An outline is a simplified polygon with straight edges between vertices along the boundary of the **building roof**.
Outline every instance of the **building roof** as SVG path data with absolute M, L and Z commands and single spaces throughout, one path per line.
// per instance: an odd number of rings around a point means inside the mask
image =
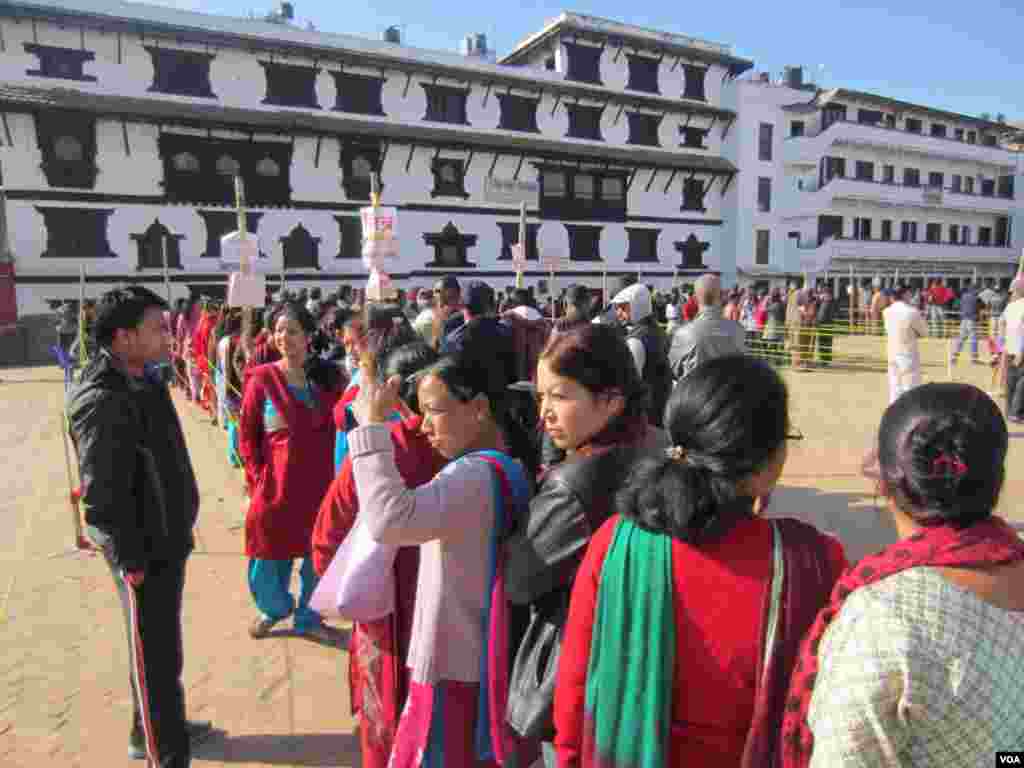
M 557 17 L 547 22 L 541 30 L 522 41 L 508 54 L 498 61 L 503 64 L 518 64 L 533 50 L 553 37 L 568 33 L 599 39 L 616 38 L 626 45 L 634 46 L 640 49 L 652 49 L 725 66 L 734 77 L 753 67 L 753 61 L 732 54 L 731 47 L 694 37 L 644 28 L 594 16 L 570 12 L 564 12 Z
M 627 93 L 602 86 L 566 80 L 561 73 L 541 69 L 500 65 L 452 52 L 424 49 L 354 36 L 303 29 L 294 26 L 257 19 L 223 16 L 122 0 L 15 0 L 0 3 L 0 14 L 59 21 L 135 33 L 163 33 L 178 39 L 228 47 L 259 47 L 269 52 L 313 58 L 345 60 L 347 54 L 351 63 L 420 72 L 464 80 L 471 78 L 517 88 L 538 90 L 606 101 L 625 102 L 653 110 L 689 112 L 726 119 L 735 119 L 735 112 L 692 100 L 655 95 Z
M 975 117 L 903 101 L 878 94 L 843 88 L 834 88 L 827 90 L 819 90 L 810 101 L 796 103 L 782 108 L 792 112 L 814 112 L 829 103 L 850 100 L 864 102 L 879 106 L 908 112 L 925 114 L 932 117 L 971 124 L 983 129 L 999 132 L 1006 132 L 1011 126 Z
M 336 137 L 340 134 L 376 139 L 397 140 L 422 146 L 457 146 L 512 155 L 560 159 L 568 157 L 587 162 L 624 164 L 630 167 L 696 171 L 731 176 L 738 170 L 733 164 L 717 156 L 634 146 L 625 147 L 569 142 L 510 132 L 484 131 L 435 124 L 404 125 L 335 112 L 311 113 L 301 111 L 248 109 L 204 103 L 185 104 L 175 100 L 90 93 L 63 88 L 37 88 L 0 83 L 0 112 L 33 112 L 44 109 L 65 109 L 93 114 L 101 118 L 253 131 Z

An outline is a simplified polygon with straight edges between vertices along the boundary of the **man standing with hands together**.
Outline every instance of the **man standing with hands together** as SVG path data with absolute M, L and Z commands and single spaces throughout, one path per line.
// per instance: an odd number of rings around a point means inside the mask
M 106 292 L 99 301 L 94 333 L 99 350 L 68 397 L 70 431 L 78 452 L 86 533 L 108 562 L 123 607 L 129 643 L 133 714 L 128 756 L 146 760 L 149 768 L 186 768 L 190 765 L 192 744 L 211 734 L 210 723 L 187 723 L 181 678 L 183 666 L 181 612 L 186 560 L 195 545 L 192 531 L 198 513 L 199 493 L 179 419 L 165 382 L 158 376 L 156 365 L 168 359 L 168 338 L 163 325 L 164 300 L 144 287 L 130 287 Z

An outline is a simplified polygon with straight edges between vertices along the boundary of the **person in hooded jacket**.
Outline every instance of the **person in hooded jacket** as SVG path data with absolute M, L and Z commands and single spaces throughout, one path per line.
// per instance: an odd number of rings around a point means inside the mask
M 623 290 L 612 299 L 619 323 L 626 329 L 626 341 L 641 379 L 648 384 L 650 395 L 648 418 L 651 424 L 660 427 L 665 406 L 672 388 L 672 377 L 668 358 L 669 342 L 654 315 L 650 290 L 642 284 L 635 284 Z

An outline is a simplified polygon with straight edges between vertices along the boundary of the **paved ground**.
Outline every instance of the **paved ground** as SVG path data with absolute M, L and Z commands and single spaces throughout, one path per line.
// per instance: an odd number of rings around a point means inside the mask
M 130 765 L 125 756 L 130 709 L 125 640 L 118 604 L 106 567 L 97 559 L 63 554 L 70 541 L 63 453 L 59 430 L 63 385 L 55 368 L 0 369 L 0 436 L 7 458 L 1 470 L 0 520 L 8 533 L 0 538 L 0 768 Z M 221 439 L 196 410 L 182 403 L 181 411 L 203 495 L 197 551 L 190 563 L 185 599 L 186 685 L 191 716 L 213 720 L 227 732 L 197 754 L 196 766 L 358 766 L 358 751 L 349 712 L 345 653 L 288 635 L 253 642 L 245 631 L 254 614 L 245 583 L 241 535 L 241 488 L 239 474 L 227 468 Z M 885 375 L 879 371 L 850 370 L 785 374 L 791 386 L 794 423 L 807 438 L 794 446 L 772 510 L 804 517 L 840 534 L 852 558 L 890 542 L 893 532 L 874 505 L 870 483 L 858 472 L 888 395 Z M 946 378 L 938 342 L 929 343 L 926 381 Z M 843 340 L 841 350 L 879 357 L 882 340 Z M 989 368 L 961 363 L 957 376 L 988 388 Z M 1022 458 L 1024 429 L 1012 429 L 1010 463 Z M 1019 497 L 1024 481 L 1011 473 L 1004 499 Z M 1021 521 L 1024 514 L 1004 503 L 1002 513 Z

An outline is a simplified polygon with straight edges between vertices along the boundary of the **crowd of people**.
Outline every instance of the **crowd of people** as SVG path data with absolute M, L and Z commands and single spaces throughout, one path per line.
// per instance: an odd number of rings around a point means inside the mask
M 537 307 L 530 293 L 447 277 L 394 303 L 364 305 L 358 293 L 290 295 L 252 318 L 205 303 L 170 307 L 143 287 L 113 290 L 99 300 L 94 325 L 97 351 L 69 398 L 69 419 L 80 462 L 86 529 L 111 566 L 129 629 L 135 711 L 130 746 L 154 766 L 181 768 L 210 725 L 187 721 L 181 678 L 181 595 L 198 507 L 195 476 L 160 361 L 171 354 L 171 381 L 229 432 L 227 458 L 241 467 L 247 501 L 244 548 L 254 617 L 248 634 L 258 641 L 290 618 L 297 634 L 322 639 L 331 635 L 309 599 L 345 540 L 363 525 L 374 542 L 394 552 L 378 579 L 395 593 L 389 616 L 355 623 L 346 663 L 364 766 L 657 766 L 666 765 L 975 767 L 1024 742 L 1024 639 L 1024 542 L 994 513 L 1005 476 L 1008 433 L 1001 411 L 986 393 L 965 383 L 908 387 L 884 413 L 866 473 L 895 522 L 899 541 L 851 567 L 838 540 L 768 507 L 799 431 L 791 421 L 788 389 L 774 364 L 748 353 L 760 341 L 799 370 L 810 366 L 815 326 L 833 323 L 839 308 L 829 291 L 724 292 L 716 276 L 704 275 L 686 298 L 666 302 L 635 280 L 619 286 L 608 302 L 575 285 L 553 307 Z M 1010 362 L 1011 380 L 1024 379 L 1019 353 Z M 288 592 L 297 560 L 301 591 Z M 830 353 L 817 336 L 820 363 Z

